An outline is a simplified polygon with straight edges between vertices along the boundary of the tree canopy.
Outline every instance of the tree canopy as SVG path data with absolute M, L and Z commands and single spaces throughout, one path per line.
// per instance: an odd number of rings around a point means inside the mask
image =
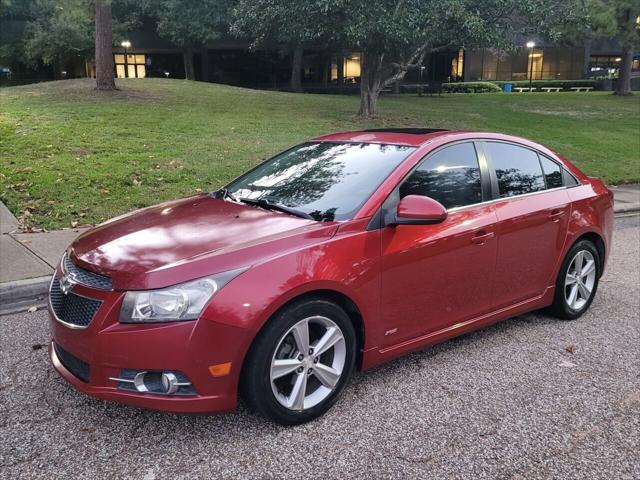
M 615 93 L 619 95 L 629 95 L 631 91 L 630 79 L 634 52 L 640 45 L 640 0 L 589 0 L 587 5 L 591 20 L 583 32 L 585 36 L 595 38 L 614 38 L 618 40 L 622 48 L 621 62 L 617 87 Z

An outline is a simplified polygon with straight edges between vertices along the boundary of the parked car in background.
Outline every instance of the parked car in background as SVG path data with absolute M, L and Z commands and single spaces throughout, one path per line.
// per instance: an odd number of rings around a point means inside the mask
M 218 191 L 150 207 L 110 220 L 80 235 L 67 250 L 53 278 L 50 291 L 51 359 L 57 371 L 80 391 L 96 397 L 154 409 L 185 412 L 216 412 L 234 409 L 241 394 L 252 409 L 281 424 L 300 424 L 327 412 L 345 388 L 355 369 L 365 370 L 415 350 L 525 312 L 545 308 L 560 319 L 576 319 L 586 311 L 593 300 L 609 254 L 613 224 L 613 195 L 600 180 L 588 177 L 567 160 L 536 142 L 501 134 L 427 129 L 380 129 L 326 135 L 294 147 L 262 163 Z

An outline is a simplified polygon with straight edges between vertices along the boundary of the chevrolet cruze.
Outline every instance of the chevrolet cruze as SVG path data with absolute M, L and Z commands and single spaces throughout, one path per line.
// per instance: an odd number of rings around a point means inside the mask
M 563 157 L 537 143 L 501 134 L 423 129 L 383 129 L 332 134 L 303 143 L 273 157 L 217 191 L 150 207 L 110 220 L 80 235 L 65 253 L 51 282 L 49 307 L 52 332 L 50 355 L 56 371 L 79 390 L 95 397 L 147 408 L 181 412 L 216 412 L 234 409 L 240 395 L 254 411 L 282 424 L 298 424 L 318 417 L 329 409 L 347 385 L 354 369 L 364 370 L 410 352 L 525 312 L 543 308 L 564 320 L 580 318 L 592 302 L 610 250 L 613 220 L 613 195 L 600 180 L 586 176 Z

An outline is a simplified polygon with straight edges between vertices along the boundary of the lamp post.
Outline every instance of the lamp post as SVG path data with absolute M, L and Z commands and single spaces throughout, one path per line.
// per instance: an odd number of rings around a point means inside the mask
M 128 50 L 131 46 L 131 42 L 127 40 L 125 40 L 121 42 L 121 46 L 124 48 L 125 52 L 125 77 L 128 77 Z
M 530 67 L 529 68 L 529 90 L 531 93 L 532 89 L 532 85 L 533 67 L 533 57 L 535 45 L 535 42 L 531 41 L 530 41 L 526 43 L 526 47 L 530 49 L 529 56 Z

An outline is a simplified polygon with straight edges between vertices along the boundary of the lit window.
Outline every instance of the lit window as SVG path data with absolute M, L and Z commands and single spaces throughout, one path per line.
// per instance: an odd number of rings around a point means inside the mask
M 127 54 L 126 56 L 123 54 L 114 54 L 114 58 L 117 78 L 146 78 L 146 56 L 143 54 Z

